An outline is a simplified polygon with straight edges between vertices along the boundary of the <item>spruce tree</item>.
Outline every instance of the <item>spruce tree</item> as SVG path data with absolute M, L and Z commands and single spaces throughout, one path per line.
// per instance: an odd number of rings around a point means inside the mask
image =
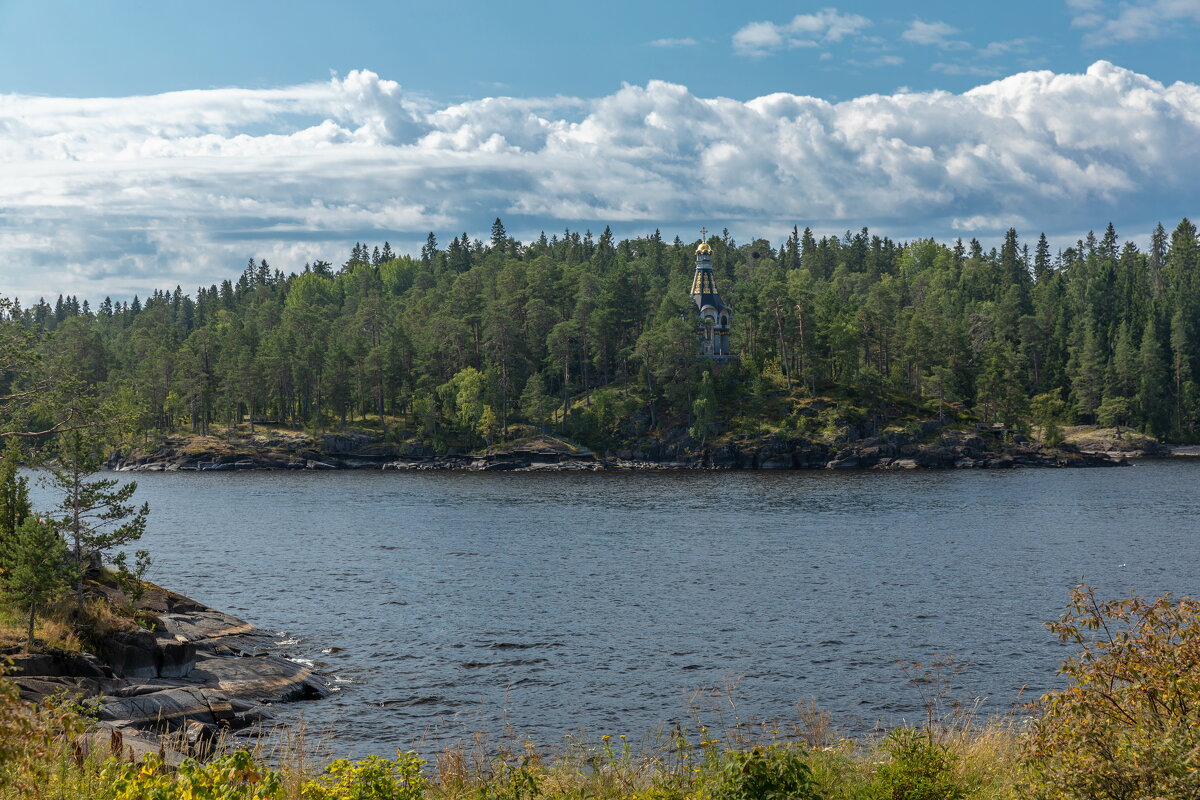
M 507 237 L 505 228 L 500 218 L 496 217 L 491 229 L 491 242 L 492 248 L 498 252 L 503 253 L 505 250 L 506 241 Z
M 1166 431 L 1163 397 L 1165 388 L 1168 384 L 1168 366 L 1163 356 L 1157 333 L 1157 327 L 1152 319 L 1146 326 L 1139 351 L 1140 385 L 1137 397 L 1141 419 L 1146 431 L 1156 436 L 1162 436 Z

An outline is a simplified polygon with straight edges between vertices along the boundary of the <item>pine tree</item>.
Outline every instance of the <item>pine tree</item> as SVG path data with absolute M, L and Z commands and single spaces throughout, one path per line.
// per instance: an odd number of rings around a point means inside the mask
M 26 650 L 32 651 L 37 614 L 49 603 L 56 599 L 69 587 L 74 571 L 68 562 L 66 545 L 53 523 L 28 515 L 17 528 L 12 538 L 5 542 L 1 553 L 5 567 L 0 579 L 7 599 L 28 610 Z
M 112 549 L 139 539 L 144 531 L 149 511 L 148 503 L 136 508 L 131 502 L 138 483 L 131 481 L 121 486 L 116 479 L 88 479 L 102 467 L 97 443 L 78 430 L 61 435 L 55 443 L 55 460 L 49 467 L 51 485 L 62 493 L 57 508 L 59 525 L 71 544 L 71 558 L 76 566 L 77 600 L 82 601 L 83 578 L 89 553 L 94 553 L 103 560 Z

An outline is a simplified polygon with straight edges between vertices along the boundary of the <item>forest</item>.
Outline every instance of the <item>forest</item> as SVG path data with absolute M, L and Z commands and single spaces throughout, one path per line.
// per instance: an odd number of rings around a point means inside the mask
M 26 307 L 7 302 L 8 343 L 37 355 L 3 376 L 10 396 L 51 377 L 64 393 L 106 404 L 139 433 L 208 432 L 215 425 L 270 423 L 322 431 L 372 423 L 391 439 L 407 438 L 443 448 L 450 442 L 489 443 L 504 439 L 516 425 L 554 430 L 597 449 L 685 430 L 698 444 L 737 430 L 803 431 L 812 422 L 798 413 L 807 398 L 834 397 L 868 415 L 946 416 L 1024 428 L 1090 423 L 1133 427 L 1168 441 L 1195 441 L 1200 430 L 1200 246 L 1195 225 L 1185 218 L 1169 233 L 1158 224 L 1145 251 L 1108 228 L 1054 253 L 1044 235 L 1029 243 L 1010 228 L 999 248 L 984 249 L 977 240 L 946 245 L 929 238 L 900 243 L 862 231 L 818 238 L 796 227 L 778 247 L 763 239 L 738 244 L 727 230 L 709 238 L 718 290 L 734 311 L 731 348 L 741 358 L 718 369 L 698 356 L 696 310 L 689 296 L 696 241 L 665 241 L 660 234 L 617 242 L 608 227 L 598 236 L 570 231 L 529 242 L 515 241 L 497 218 L 489 242 L 460 235 L 443 246 L 432 232 L 417 256 L 356 242 L 343 265 L 318 260 L 289 275 L 254 257 L 239 276 L 186 294 L 179 286 L 129 301 L 91 303 L 71 296 Z

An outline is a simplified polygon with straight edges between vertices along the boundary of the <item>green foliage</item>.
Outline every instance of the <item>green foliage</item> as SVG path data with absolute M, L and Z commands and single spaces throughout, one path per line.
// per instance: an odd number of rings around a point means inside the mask
M 473 367 L 468 367 L 454 375 L 452 379 L 438 389 L 445 406 L 452 411 L 454 422 L 472 438 L 483 431 L 486 407 L 485 400 L 485 375 Z
M 746 750 L 733 750 L 726 753 L 704 796 L 717 800 L 820 800 L 821 796 L 813 779 L 811 770 L 805 760 L 805 753 L 802 748 L 783 745 L 765 745 Z
M 15 437 L 9 437 L 0 464 L 0 551 L 2 551 L 3 543 L 11 539 L 24 519 L 31 514 L 31 508 L 28 491 L 28 479 L 18 474 L 22 452 L 19 440 Z M 0 559 L 0 570 L 4 562 Z
M 1051 391 L 1034 396 L 1030 402 L 1030 413 L 1033 420 L 1036 424 L 1042 427 L 1043 438 L 1047 445 L 1055 448 L 1062 443 L 1062 432 L 1060 426 L 1066 419 L 1070 409 L 1058 391 Z
M 185 760 L 175 771 L 167 768 L 158 756 L 150 755 L 138 764 L 111 758 L 103 767 L 100 774 L 101 792 L 95 800 L 285 800 L 283 776 L 257 760 L 248 751 L 240 750 L 203 763 L 192 759 Z
M 486 782 L 479 786 L 475 796 L 480 800 L 532 800 L 543 796 L 539 770 L 535 761 L 528 756 L 517 759 L 515 764 L 504 758 L 498 759 L 493 763 L 493 770 Z
M 114 479 L 91 479 L 92 475 L 101 469 L 102 463 L 99 453 L 100 443 L 77 430 L 62 435 L 57 439 L 55 449 L 56 459 L 49 467 L 51 485 L 61 493 L 57 509 L 57 521 L 72 544 L 72 553 L 77 565 L 82 568 L 86 554 L 91 550 L 104 557 L 113 549 L 139 539 L 144 531 L 150 505 L 134 506 L 131 501 L 138 484 L 132 481 L 122 484 Z
M 696 399 L 693 404 L 692 411 L 692 423 L 688 433 L 699 443 L 699 447 L 703 448 L 707 441 L 716 431 L 716 417 L 717 401 L 710 373 L 705 372 L 702 377 Z
M 875 779 L 881 800 L 958 800 L 970 796 L 968 789 L 961 785 L 954 771 L 955 757 L 947 746 L 937 741 L 931 730 L 920 730 L 912 728 L 898 728 L 889 733 L 882 747 L 891 758 L 880 766 Z
M 527 380 L 520 398 L 520 411 L 529 422 L 540 427 L 545 425 L 552 409 L 553 401 L 546 393 L 545 384 L 539 372 L 533 372 Z
M 1039 713 L 1028 741 L 1026 755 L 1033 777 L 1028 796 L 1049 800 L 1131 800 L 1137 798 L 1180 800 L 1200 796 L 1200 600 L 1165 596 L 1150 600 L 1134 597 L 1117 601 L 1099 601 L 1093 587 L 1082 585 L 1072 590 L 1071 601 L 1061 619 L 1047 626 L 1063 641 L 1080 649 L 1065 661 L 1060 671 L 1067 679 L 1067 688 L 1044 695 L 1037 705 Z
M 340 758 L 329 765 L 321 776 L 305 783 L 301 791 L 304 800 L 421 800 L 429 783 L 422 773 L 423 761 L 412 753 L 398 753 L 396 759 L 390 760 L 376 755 L 356 762 Z
M 33 645 L 36 616 L 45 606 L 58 598 L 65 590 L 76 573 L 68 562 L 66 545 L 53 522 L 30 516 L 24 519 L 12 536 L 3 543 L 2 563 L 6 566 L 0 576 L 0 583 L 8 600 L 28 611 L 26 648 L 31 649 Z
M 116 577 L 118 585 L 129 604 L 129 610 L 133 610 L 145 594 L 146 586 L 143 580 L 145 575 L 151 564 L 151 558 L 149 552 L 145 550 L 136 550 L 132 567 L 129 565 L 127 552 L 123 551 L 116 554 L 112 559 L 112 563 L 116 570 Z
M 613 444 L 615 425 L 601 415 L 572 421 L 573 412 L 606 388 L 634 399 L 648 424 L 629 426 L 622 436 L 660 436 L 707 417 L 707 400 L 697 407 L 700 366 L 695 305 L 687 295 L 695 246 L 652 236 L 620 242 L 570 231 L 524 244 L 509 237 L 500 223 L 489 243 L 455 235 L 443 250 L 431 233 L 418 260 L 357 243 L 341 268 L 319 261 L 290 276 L 255 263 L 239 277 L 189 294 L 157 292 L 139 304 L 101 302 L 92 314 L 74 297 L 17 311 L 10 302 L 0 309 L 0 425 L 65 432 L 94 420 L 97 407 L 136 434 L 270 421 L 321 432 L 327 425 L 348 426 L 370 415 L 372 424 L 441 449 L 495 436 L 516 416 L 538 427 L 552 423 L 597 437 L 584 445 Z M 863 230 L 838 237 L 795 231 L 780 248 L 762 240 L 739 245 L 727 236 L 709 239 L 722 296 L 734 311 L 731 345 L 742 364 L 725 366 L 738 381 L 717 380 L 715 428 L 692 439 L 707 442 L 731 421 L 742 430 L 777 431 L 792 410 L 777 394 L 837 395 L 884 417 L 895 396 L 909 398 L 913 408 L 962 408 L 970 417 L 1024 427 L 1030 398 L 1054 393 L 1070 402 L 1069 413 L 1052 426 L 1094 421 L 1106 398 L 1128 398 L 1127 424 L 1161 436 L 1200 440 L 1200 248 L 1192 222 L 1183 219 L 1172 233 L 1156 230 L 1149 253 L 1119 242 L 1113 229 L 1053 255 L 1043 236 L 1028 256 L 1014 229 L 990 252 L 977 242 L 940 244 L 928 238 L 900 244 Z M 797 418 L 787 425 L 798 432 L 813 427 Z
M 1097 422 L 1103 427 L 1119 427 L 1127 424 L 1132 414 L 1133 406 L 1129 399 L 1124 397 L 1106 397 L 1096 411 Z

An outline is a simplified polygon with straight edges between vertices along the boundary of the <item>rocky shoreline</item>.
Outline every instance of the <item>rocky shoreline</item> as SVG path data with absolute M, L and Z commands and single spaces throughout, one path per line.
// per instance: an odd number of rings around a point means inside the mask
M 13 662 L 8 675 L 17 686 L 24 701 L 37 702 L 66 691 L 96 704 L 99 734 L 116 751 L 136 757 L 149 752 L 167 753 L 168 761 L 205 753 L 220 736 L 256 736 L 272 723 L 269 705 L 322 698 L 330 692 L 322 679 L 302 664 L 280 657 L 269 634 L 239 619 L 158 587 L 150 587 L 140 605 L 153 621 L 152 628 L 112 634 L 103 639 L 96 655 L 59 651 L 5 656 Z
M 680 445 L 653 444 L 643 449 L 597 454 L 546 436 L 531 445 L 492 449 L 481 453 L 437 454 L 429 448 L 387 446 L 364 436 L 327 436 L 301 447 L 289 442 L 232 452 L 184 448 L 182 440 L 165 439 L 154 451 L 112 455 L 106 467 L 119 471 L 202 471 L 363 469 L 417 471 L 605 471 L 693 469 L 728 470 L 865 470 L 1041 468 L 1125 466 L 1130 458 L 1152 458 L 1172 456 L 1171 449 L 1161 445 L 1122 450 L 1083 450 L 1066 444 L 1053 449 L 1022 441 L 1006 445 L 985 434 L 933 429 L 924 435 L 895 433 L 832 444 L 776 436 L 735 439 L 715 447 L 696 450 Z

